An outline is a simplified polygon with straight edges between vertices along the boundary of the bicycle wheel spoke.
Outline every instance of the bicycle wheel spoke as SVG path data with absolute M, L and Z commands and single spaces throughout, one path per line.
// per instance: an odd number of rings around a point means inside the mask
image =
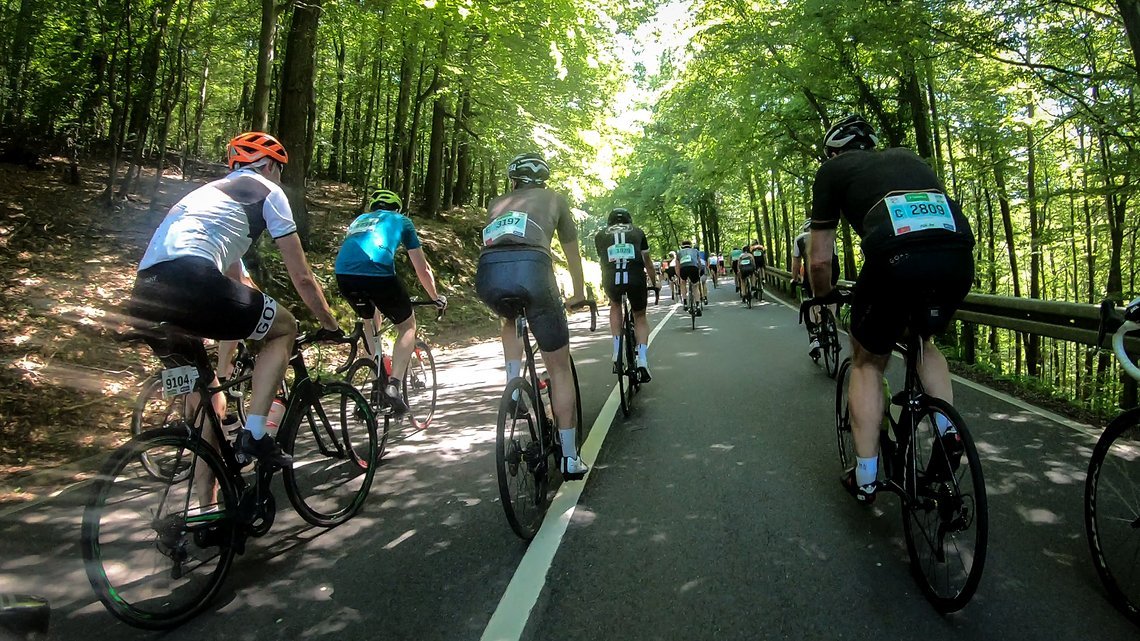
M 1094 450 L 1086 490 L 1086 527 L 1095 566 L 1112 600 L 1133 620 L 1140 623 L 1140 424 L 1135 423 L 1136 417 L 1125 413 L 1107 428 Z

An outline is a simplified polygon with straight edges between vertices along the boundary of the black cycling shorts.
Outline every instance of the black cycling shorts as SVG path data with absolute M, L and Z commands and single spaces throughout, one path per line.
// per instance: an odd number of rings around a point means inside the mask
M 569 332 L 563 303 L 561 299 L 550 256 L 542 250 L 524 247 L 519 249 L 486 251 L 480 256 L 476 276 L 476 291 L 479 298 L 501 317 L 514 319 L 517 310 L 503 301 L 507 298 L 519 298 L 525 308 L 529 326 L 541 351 L 549 352 L 569 345 Z
M 263 339 L 268 332 L 277 313 L 277 303 L 273 298 L 228 277 L 220 271 L 211 260 L 199 257 L 181 257 L 154 265 L 138 273 L 128 308 L 130 315 L 145 321 L 169 323 L 192 335 L 219 340 Z
M 731 263 L 731 271 L 735 274 L 739 273 L 738 272 L 738 265 L 739 261 L 737 260 L 732 260 Z
M 603 271 L 604 290 L 611 303 L 615 305 L 620 304 L 622 294 L 627 295 L 632 311 L 637 312 L 644 311 L 647 307 L 648 292 L 646 275 L 643 270 L 625 273 L 624 283 L 615 282 L 622 273 Z
M 946 249 L 925 247 L 897 250 L 889 256 L 866 260 L 855 284 L 852 310 L 851 331 L 854 338 L 871 353 L 881 355 L 889 354 L 909 326 L 925 339 L 946 329 L 954 313 L 969 291 L 974 277 L 974 262 L 972 252 L 969 248 Z
M 757 271 L 754 263 L 747 265 L 742 265 L 738 266 L 738 272 L 741 278 L 746 278 L 748 277 Z
M 341 294 L 351 305 L 358 317 L 372 319 L 377 308 L 388 319 L 397 325 L 406 321 L 413 313 L 411 302 L 408 293 L 398 277 L 367 276 L 344 274 L 336 274 L 336 280 Z
M 686 280 L 695 283 L 699 282 L 700 276 L 700 271 L 698 267 L 694 265 L 688 265 L 680 267 L 680 276 L 682 281 Z
M 163 323 L 167 327 L 161 332 L 148 331 L 147 343 L 167 368 L 194 364 L 202 377 L 213 377 L 213 368 L 207 356 L 202 337 L 220 340 L 263 339 L 268 332 L 277 314 L 277 303 L 273 298 L 228 277 L 217 269 L 213 261 L 199 257 L 181 257 L 154 265 L 138 273 L 127 308 L 133 325 L 145 329 L 152 323 Z

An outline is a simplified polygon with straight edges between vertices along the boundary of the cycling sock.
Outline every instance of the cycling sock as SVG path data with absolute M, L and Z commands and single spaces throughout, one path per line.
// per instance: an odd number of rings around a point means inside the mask
M 946 415 L 940 413 L 935 415 L 935 424 L 940 436 L 944 435 L 951 427 L 951 423 Z
M 620 336 L 614 336 L 613 339 L 613 354 L 612 359 L 615 363 L 618 360 L 620 347 Z
M 647 360 L 647 351 L 648 347 L 647 344 L 639 344 L 637 347 L 637 362 L 638 366 L 643 367 L 648 367 Z
M 508 384 L 515 378 L 520 376 L 522 371 L 522 360 L 508 360 L 506 363 L 506 375 Z M 519 401 L 519 394 L 517 388 L 511 397 L 513 401 Z
M 869 458 L 857 457 L 857 464 L 855 472 L 855 476 L 857 485 L 862 486 L 872 484 L 877 480 L 877 465 L 878 457 L 873 457 Z
M 266 435 L 266 416 L 250 415 L 247 418 L 245 427 L 251 434 L 255 440 L 259 440 Z
M 576 431 L 573 427 L 568 429 L 559 429 L 559 432 L 563 456 L 566 458 L 575 458 L 578 456 L 576 448 Z

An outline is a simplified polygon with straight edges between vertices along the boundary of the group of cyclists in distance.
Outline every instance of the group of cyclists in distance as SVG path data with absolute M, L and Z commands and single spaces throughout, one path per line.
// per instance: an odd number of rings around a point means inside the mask
M 839 121 L 827 131 L 823 143 L 825 158 L 815 175 L 810 216 L 793 243 L 792 278 L 819 304 L 834 303 L 838 271 L 835 228 L 844 216 L 861 239 L 865 261 L 854 288 L 850 329 L 853 357 L 849 395 L 858 463 L 841 477 L 843 487 L 860 502 L 875 499 L 879 426 L 883 411 L 882 378 L 892 348 L 908 327 L 916 327 L 924 339 L 919 375 L 928 394 L 952 403 L 949 370 L 930 336 L 944 329 L 973 282 L 973 236 L 969 223 L 928 164 L 907 148 L 875 149 L 879 141 L 872 126 L 858 114 Z M 139 265 L 127 311 L 138 322 L 168 324 L 185 333 L 180 340 L 152 345 L 166 368 L 191 363 L 207 381 L 227 372 L 209 362 L 202 338 L 220 341 L 221 353 L 240 340 L 260 341 L 247 415 L 234 443 L 240 459 L 279 467 L 292 464 L 266 428 L 267 414 L 283 376 L 298 329 L 293 314 L 242 276 L 241 257 L 266 230 L 278 247 L 295 290 L 329 339 L 344 335 L 309 264 L 280 177 L 290 157 L 277 138 L 259 131 L 233 137 L 227 147 L 228 175 L 191 191 L 174 205 L 154 233 Z M 575 400 L 566 311 L 586 303 L 578 230 L 566 197 L 547 186 L 551 170 L 542 156 L 528 152 L 512 159 L 506 167 L 511 189 L 488 203 L 475 284 L 478 298 L 503 319 L 501 338 L 507 382 L 522 375 L 523 347 L 514 324 L 520 300 L 552 385 L 552 411 L 562 451 L 561 472 L 566 480 L 582 479 L 590 469 L 577 450 Z M 731 274 L 737 293 L 758 285 L 767 267 L 766 248 L 757 240 L 732 248 L 727 256 L 709 252 L 687 238 L 658 262 L 651 258 L 649 240 L 626 208 L 614 208 L 594 240 L 602 269 L 616 367 L 623 320 L 622 297 L 631 305 L 636 343 L 636 374 L 641 383 L 650 383 L 648 292 L 666 280 L 685 294 L 682 303 L 686 309 L 708 299 L 707 281 Z M 403 246 L 425 292 L 441 308 L 446 307 L 412 221 L 403 214 L 400 196 L 383 188 L 370 192 L 367 211 L 349 222 L 335 264 L 336 286 L 358 316 L 373 324 L 385 317 L 397 328 L 392 371 L 382 390 L 396 414 L 407 410 L 399 385 L 414 347 L 416 323 L 408 293 L 396 271 L 396 254 Z M 572 295 L 564 300 L 556 281 L 551 249 L 556 234 L 572 281 Z M 959 445 L 952 425 L 939 425 L 940 444 L 951 456 Z M 210 402 L 222 416 L 226 401 L 220 393 L 209 399 L 190 398 L 187 403 Z M 918 199 L 925 203 L 920 212 L 905 205 Z M 809 336 L 809 350 L 818 349 L 818 339 Z

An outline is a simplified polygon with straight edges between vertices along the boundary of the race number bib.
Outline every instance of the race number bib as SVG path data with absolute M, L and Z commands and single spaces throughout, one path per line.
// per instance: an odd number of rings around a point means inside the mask
M 684 254 L 686 255 L 681 256 L 679 261 L 680 265 L 691 265 L 693 262 L 693 256 L 689 254 Z
M 896 236 L 919 231 L 938 229 L 956 232 L 956 225 L 948 202 L 945 195 L 939 193 L 916 192 L 889 196 L 884 199 Z
M 628 243 L 618 243 L 608 247 L 607 254 L 609 262 L 617 262 L 621 260 L 634 260 L 636 256 L 635 245 Z
M 347 235 L 351 235 L 370 232 L 379 224 L 379 217 L 371 215 L 363 215 L 356 218 L 347 230 Z
M 746 256 L 742 255 L 739 260 L 739 264 L 743 266 L 750 266 L 752 263 L 752 259 L 750 256 Z
M 494 220 L 483 229 L 483 241 L 485 246 L 490 246 L 505 236 L 513 236 L 524 239 L 528 218 L 527 212 L 509 211 Z
M 191 392 L 199 376 L 197 368 L 193 366 L 184 366 L 162 370 L 163 389 L 163 395 L 167 398 L 189 393 Z

